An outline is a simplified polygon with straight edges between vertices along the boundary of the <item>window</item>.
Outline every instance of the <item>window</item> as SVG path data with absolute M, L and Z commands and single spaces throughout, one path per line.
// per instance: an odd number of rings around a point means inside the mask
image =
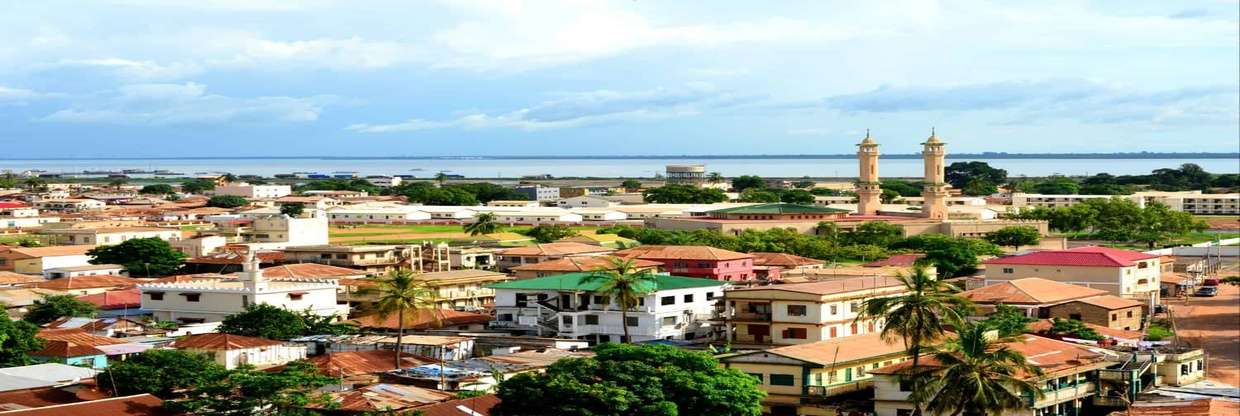
M 858 302 L 851 302 L 849 305 L 849 312 L 852 313 L 856 313 L 859 305 Z
M 1137 265 L 1138 269 L 1144 269 L 1148 267 L 1148 263 L 1146 262 L 1139 262 Z
M 149 295 L 151 300 L 160 301 L 164 300 L 164 293 L 162 292 L 148 292 L 148 296 Z
M 1069 315 L 1069 319 L 1074 320 L 1081 320 L 1082 316 L 1082 315 L 1078 313 L 1079 314 L 1071 314 Z
M 1117 321 L 1118 314 L 1112 313 L 1111 316 L 1111 320 L 1112 322 Z
M 694 300 L 694 295 L 692 294 L 685 294 L 683 297 L 683 302 L 686 303 L 692 303 Z
M 795 386 L 795 381 L 793 375 L 787 374 L 769 374 L 769 385 Z
M 1005 274 L 1010 274 L 1014 273 L 1014 269 L 1012 268 L 1003 268 L 1002 271 Z
M 199 302 L 200 300 L 200 294 L 183 294 L 181 295 L 185 296 L 187 302 Z
M 829 330 L 829 336 L 830 338 L 834 338 L 838 336 L 836 327 L 831 327 Z
M 677 321 L 676 317 L 674 316 L 668 316 L 662 318 L 662 325 L 667 326 L 671 326 L 676 325 Z
M 838 306 L 833 304 L 834 305 L 830 305 L 830 314 L 832 315 L 836 315 L 838 312 Z
M 573 323 L 573 316 L 569 315 L 563 315 L 562 318 L 562 324 L 565 325 L 572 325 Z
M 660 304 L 665 306 L 667 305 L 671 305 L 675 304 L 675 297 L 673 296 L 663 296 L 665 297 L 661 297 Z
M 715 296 L 715 293 L 713 292 L 707 292 L 706 295 L 706 300 L 713 300 Z
M 584 318 L 584 323 L 587 325 L 595 325 L 599 324 L 599 316 L 597 315 L 585 315 Z
M 1126 316 L 1128 318 L 1132 318 L 1133 316 L 1133 311 L 1129 310 L 1131 311 L 1127 311 Z
M 637 317 L 627 317 L 625 322 L 627 326 L 631 327 L 635 327 L 639 326 L 639 318 Z
M 605 305 L 609 304 L 610 300 L 610 297 L 606 296 L 602 296 L 597 295 L 593 296 L 593 303 L 601 305 Z
M 747 374 L 755 378 L 759 384 L 763 384 L 763 374 L 759 373 L 749 373 Z
M 807 305 L 787 305 L 787 315 L 792 316 L 807 316 Z
M 642 298 L 638 298 L 638 306 L 645 306 L 645 299 L 643 296 Z
M 1198 371 L 1202 371 L 1203 369 L 1203 360 L 1197 360 L 1196 363 L 1196 370 Z
M 783 338 L 788 339 L 807 339 L 807 329 L 803 328 L 788 328 L 783 331 Z
M 513 314 L 499 314 L 498 316 L 498 320 L 501 321 L 513 321 Z
M 898 389 L 899 387 L 899 391 L 904 392 L 911 392 L 912 390 L 912 381 L 910 380 L 901 380 L 900 379 Z

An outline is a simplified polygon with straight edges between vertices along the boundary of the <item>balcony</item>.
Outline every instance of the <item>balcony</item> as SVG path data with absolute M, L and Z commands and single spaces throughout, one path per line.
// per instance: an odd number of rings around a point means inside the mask
M 769 312 L 761 313 L 763 312 L 737 312 L 726 319 L 734 321 L 746 321 L 769 322 L 772 320 L 772 314 Z
M 400 263 L 402 259 L 394 258 L 362 259 L 353 260 L 351 259 L 326 259 L 318 258 L 311 261 L 315 263 L 343 267 L 370 266 L 377 266 L 394 265 Z

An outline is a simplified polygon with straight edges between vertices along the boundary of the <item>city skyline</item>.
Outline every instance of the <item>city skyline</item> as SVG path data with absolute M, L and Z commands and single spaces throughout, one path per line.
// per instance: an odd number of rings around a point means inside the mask
M 10 157 L 358 156 L 680 154 L 846 154 L 869 128 L 891 153 L 913 153 L 934 125 L 955 152 L 1039 153 L 1181 151 L 1191 138 L 1193 151 L 1234 152 L 1240 132 L 1238 14 L 1234 3 L 1074 2 L 1038 4 L 1036 9 L 980 2 L 780 3 L 756 7 L 744 3 L 676 4 L 649 2 L 453 2 L 420 4 L 416 11 L 397 2 L 368 3 L 364 7 L 336 2 L 201 1 L 188 4 L 142 0 L 121 0 L 82 5 L 54 2 L 9 4 L 0 18 L 0 142 Z

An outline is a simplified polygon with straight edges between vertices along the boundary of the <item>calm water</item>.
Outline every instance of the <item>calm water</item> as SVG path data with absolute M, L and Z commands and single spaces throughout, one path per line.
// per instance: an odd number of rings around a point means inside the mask
M 750 174 L 777 177 L 856 177 L 858 164 L 852 159 L 615 159 L 566 159 L 550 160 L 528 159 L 421 159 L 417 160 L 331 159 L 306 158 L 302 159 L 175 159 L 33 160 L 0 160 L 0 170 L 20 171 L 38 169 L 54 172 L 79 172 L 84 170 L 163 169 L 188 175 L 204 172 L 225 172 L 271 176 L 276 174 L 299 172 L 330 173 L 338 171 L 356 172 L 361 175 L 386 175 L 409 174 L 419 177 L 432 177 L 439 171 L 471 177 L 512 177 L 547 174 L 559 177 L 650 177 L 663 171 L 666 164 L 704 163 L 708 171 L 730 176 Z M 1240 161 L 1228 159 L 977 159 L 1008 171 L 1010 176 L 1085 175 L 1106 172 L 1113 174 L 1146 174 L 1155 169 L 1179 166 L 1184 163 L 1197 163 L 1208 171 L 1216 173 L 1235 173 L 1240 171 Z M 922 162 L 916 159 L 883 159 L 880 163 L 880 176 L 913 177 L 922 175 Z M 962 159 L 948 159 L 949 163 Z

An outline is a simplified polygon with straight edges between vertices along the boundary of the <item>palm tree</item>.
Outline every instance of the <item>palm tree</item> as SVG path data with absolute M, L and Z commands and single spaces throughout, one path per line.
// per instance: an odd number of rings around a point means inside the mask
M 44 186 L 45 186 L 46 182 L 42 179 L 38 177 L 31 177 L 26 179 L 23 183 L 29 191 L 34 191 Z
M 397 315 L 398 336 L 396 341 L 395 368 L 400 370 L 403 332 L 407 323 L 406 319 L 407 313 L 416 316 L 425 309 L 435 322 L 439 322 L 439 314 L 435 307 L 434 291 L 428 287 L 425 283 L 414 278 L 414 273 L 406 268 L 390 271 L 386 277 L 376 280 L 374 289 L 377 293 L 376 312 L 380 320 L 385 320 L 393 314 Z
M 854 321 L 881 319 L 885 321 L 881 334 L 883 340 L 893 342 L 897 339 L 903 340 L 912 359 L 910 373 L 915 389 L 923 378 L 918 370 L 920 356 L 925 345 L 938 339 L 943 335 L 945 325 L 957 325 L 963 322 L 964 311 L 969 308 L 970 302 L 954 294 L 960 290 L 951 284 L 938 280 L 923 267 L 916 267 L 911 274 L 901 274 L 895 277 L 904 286 L 905 292 L 899 296 L 872 298 L 864 301 L 860 311 Z M 914 415 L 921 415 L 921 401 L 914 400 Z
M 707 176 L 707 178 L 708 182 L 713 183 L 719 183 L 723 182 L 723 176 L 718 172 L 710 172 Z
M 443 171 L 439 171 L 435 176 L 435 179 L 441 187 L 445 184 L 448 179 L 448 175 Z
M 223 181 L 227 183 L 233 183 L 238 181 L 239 179 L 237 176 L 231 173 L 227 173 L 222 176 Z
M 581 282 L 602 282 L 601 286 L 594 291 L 614 299 L 621 310 L 623 337 L 622 342 L 629 342 L 630 338 L 627 322 L 628 311 L 637 307 L 642 297 L 657 288 L 657 278 L 647 270 L 638 271 L 633 259 L 613 258 L 610 266 L 601 266 L 585 277 Z
M 108 183 L 114 190 L 119 191 L 121 187 L 127 183 L 127 180 L 123 178 L 116 178 L 109 181 Z
M 1026 408 L 1025 397 L 1041 398 L 1042 393 L 1037 385 L 1028 379 L 1042 375 L 1041 369 L 1028 363 L 1023 354 L 1008 347 L 1003 343 L 1017 341 L 1012 338 L 992 340 L 987 336 L 988 328 L 980 325 L 969 325 L 960 330 L 957 337 L 946 342 L 932 356 L 940 369 L 935 372 L 937 376 L 913 393 L 927 402 L 926 410 L 936 414 L 944 414 L 974 416 L 997 414 Z
M 475 217 L 475 221 L 464 226 L 464 231 L 472 236 L 490 234 L 497 232 L 500 226 L 496 221 L 496 215 L 493 213 L 478 213 Z

